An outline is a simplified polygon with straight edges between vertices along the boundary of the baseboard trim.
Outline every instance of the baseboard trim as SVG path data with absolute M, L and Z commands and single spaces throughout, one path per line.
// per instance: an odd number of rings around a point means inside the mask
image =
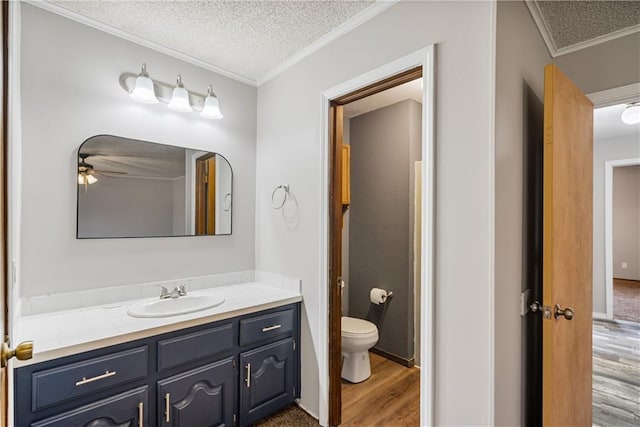
M 606 320 L 608 320 L 609 319 L 606 313 L 598 312 L 593 312 L 593 319 Z
M 640 280 L 636 279 L 629 279 L 614 277 L 613 280 L 616 280 L 624 282 L 630 282 L 634 284 L 635 285 L 640 285 Z
M 374 347 L 369 350 L 371 352 L 385 358 L 402 365 L 410 368 L 415 366 L 415 358 L 406 359 L 396 355 Z

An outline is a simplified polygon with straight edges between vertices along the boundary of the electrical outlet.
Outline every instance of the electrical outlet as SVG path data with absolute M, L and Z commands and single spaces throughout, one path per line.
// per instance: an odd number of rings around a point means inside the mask
M 627 269 L 628 267 L 628 263 L 626 262 L 621 262 L 621 268 L 623 269 Z

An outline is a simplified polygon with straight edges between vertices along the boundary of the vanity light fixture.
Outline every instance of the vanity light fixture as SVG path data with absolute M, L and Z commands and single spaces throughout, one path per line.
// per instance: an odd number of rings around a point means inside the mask
M 152 104 L 156 104 L 159 102 L 155 94 L 154 88 L 154 84 L 147 72 L 145 63 L 143 63 L 141 73 L 136 77 L 135 81 L 135 85 L 129 96 L 132 100 L 143 103 Z
M 213 90 L 211 84 L 208 88 L 207 97 L 205 98 L 204 105 L 202 112 L 200 113 L 203 117 L 211 119 L 222 119 L 223 115 L 221 112 L 218 99 Z
M 627 105 L 627 106 L 623 112 L 621 117 L 622 121 L 626 124 L 632 125 L 640 123 L 640 102 L 635 102 L 637 103 L 632 103 Z
M 189 112 L 194 111 L 190 104 L 189 97 L 189 93 L 183 86 L 182 82 L 181 75 L 178 75 L 176 85 L 173 89 L 171 99 L 167 107 L 176 111 L 185 112 Z
M 147 73 L 146 64 L 142 63 L 142 70 L 140 74 L 124 73 L 120 76 L 120 84 L 123 89 L 128 92 L 130 98 L 138 102 L 153 104 L 160 102 L 168 104 L 169 108 L 175 111 L 184 112 L 190 112 L 195 111 L 200 112 L 201 116 L 210 119 L 219 119 L 223 118 L 220 108 L 218 97 L 213 91 L 212 85 L 208 87 L 207 95 L 205 95 L 185 89 L 183 85 L 181 75 L 178 75 L 176 84 L 173 85 L 151 79 Z

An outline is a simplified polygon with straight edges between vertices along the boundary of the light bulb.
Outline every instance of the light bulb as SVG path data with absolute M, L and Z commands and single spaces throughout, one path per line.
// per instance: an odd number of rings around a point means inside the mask
M 187 90 L 182 86 L 181 76 L 178 75 L 177 83 L 173 90 L 171 99 L 168 105 L 169 108 L 176 111 L 185 112 L 189 112 L 193 111 L 189 101 L 189 94 Z
M 200 114 L 205 118 L 214 119 L 219 119 L 224 118 L 222 114 L 219 107 L 219 102 L 217 96 L 213 93 L 211 85 L 208 88 L 208 94 L 205 100 L 203 110 Z
M 85 172 L 82 172 L 78 174 L 78 184 L 81 185 L 91 184 L 95 183 L 99 180 L 94 176 Z
M 135 83 L 134 89 L 129 95 L 131 99 L 138 102 L 150 104 L 154 104 L 158 103 L 158 99 L 157 99 L 155 94 L 153 81 L 149 77 L 146 71 L 146 64 L 143 63 L 142 68 L 140 75 L 136 78 Z
M 622 114 L 621 118 L 624 123 L 631 125 L 640 123 L 640 103 L 636 103 L 634 104 L 629 104 L 625 109 Z

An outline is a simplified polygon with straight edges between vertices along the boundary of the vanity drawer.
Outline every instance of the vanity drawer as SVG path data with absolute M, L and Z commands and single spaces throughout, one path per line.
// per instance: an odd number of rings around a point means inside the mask
M 161 371 L 221 353 L 225 353 L 230 352 L 233 348 L 233 327 L 232 322 L 224 325 L 207 329 L 193 333 L 159 341 L 157 346 L 158 350 L 158 371 Z
M 240 345 L 242 346 L 259 342 L 270 339 L 272 337 L 279 336 L 285 334 L 291 334 L 293 330 L 294 320 L 294 309 L 288 309 L 282 311 L 249 318 L 240 321 Z
M 32 378 L 32 410 L 34 411 L 69 400 L 107 389 L 114 386 L 147 377 L 148 371 L 148 354 L 147 345 L 129 350 L 33 373 Z

